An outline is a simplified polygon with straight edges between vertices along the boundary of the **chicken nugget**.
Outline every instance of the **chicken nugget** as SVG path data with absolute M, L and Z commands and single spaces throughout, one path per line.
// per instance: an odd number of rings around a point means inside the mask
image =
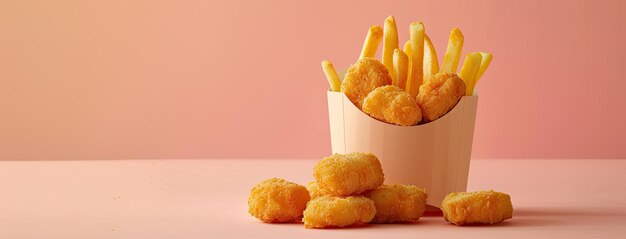
M 314 181 L 307 183 L 306 187 L 309 192 L 311 199 L 313 199 L 321 196 L 324 195 L 320 189 L 315 181 Z
M 463 95 L 465 95 L 466 86 L 462 79 L 453 73 L 439 73 L 432 76 L 429 81 L 420 86 L 417 101 L 422 111 L 423 119 L 427 122 L 433 121 L 444 115 L 454 107 Z
M 315 166 L 313 175 L 318 186 L 324 195 L 344 196 L 357 195 L 367 191 L 375 189 L 384 183 L 384 176 L 381 164 L 375 155 L 368 153 L 350 153 L 348 154 L 335 154 L 323 159 Z
M 377 212 L 372 222 L 377 223 L 410 222 L 416 221 L 424 214 L 427 196 L 427 194 L 425 190 L 412 185 L 392 184 L 394 185 L 383 185 L 375 190 L 367 194 L 367 197 L 374 201 Z
M 310 201 L 305 210 L 303 220 L 305 228 L 317 228 L 340 227 L 344 227 L 353 225 L 366 224 L 372 220 L 376 213 L 376 208 L 373 201 L 363 196 L 337 197 L 325 195 L 316 198 Z
M 467 192 L 452 193 L 446 196 L 441 205 L 441 207 L 445 220 L 454 224 L 459 225 L 476 223 L 487 224 L 492 224 L 501 222 L 512 217 L 513 208 L 509 194 L 507 194 L 490 190 L 489 191 Z
M 257 185 L 252 190 L 248 202 L 250 214 L 264 222 L 269 223 L 289 222 L 301 219 L 307 203 L 310 199 L 309 193 L 304 186 L 277 178 L 271 178 Z
M 378 87 L 392 84 L 392 80 L 385 66 L 375 58 L 364 57 L 366 58 L 359 59 L 355 64 L 350 66 L 341 85 L 341 91 L 361 110 L 365 98 L 369 93 Z
M 364 112 L 377 119 L 389 123 L 405 126 L 415 125 L 422 119 L 421 111 L 417 104 L 416 100 L 407 92 L 396 86 L 390 85 L 376 88 L 375 90 L 368 94 L 364 100 L 363 109 Z

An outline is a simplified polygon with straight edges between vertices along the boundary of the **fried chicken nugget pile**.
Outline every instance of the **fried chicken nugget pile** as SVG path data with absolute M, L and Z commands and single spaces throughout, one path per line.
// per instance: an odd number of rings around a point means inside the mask
M 406 126 L 416 125 L 421 120 L 422 116 L 421 111 L 417 104 L 416 100 L 407 92 L 396 86 L 389 85 L 387 86 L 379 87 L 367 95 L 363 104 L 363 111 L 373 117 L 382 121 L 399 125 Z
M 338 197 L 325 195 L 315 198 L 309 202 L 304 213 L 303 221 L 305 228 L 316 228 L 343 227 L 369 223 L 374 217 L 376 213 L 376 208 L 373 201 L 365 197 L 361 196 Z
M 319 188 L 324 195 L 345 196 L 357 195 L 367 191 L 375 189 L 384 183 L 384 176 L 381 164 L 377 157 L 370 153 L 350 153 L 348 154 L 335 154 L 323 159 L 315 166 L 313 175 Z
M 441 207 L 445 220 L 454 224 L 459 225 L 478 223 L 485 224 L 494 224 L 512 218 L 513 209 L 510 196 L 507 194 L 491 190 L 489 191 L 468 192 L 452 193 L 446 196 L 442 203 Z
M 444 115 L 453 108 L 465 93 L 466 87 L 464 81 L 454 73 L 439 73 L 432 76 L 429 81 L 420 86 L 417 98 L 418 103 L 420 106 L 422 111 L 423 119 L 427 122 L 433 121 Z
M 257 185 L 252 189 L 248 201 L 249 209 L 249 213 L 253 216 L 264 222 L 269 223 L 292 222 L 301 219 L 307 203 L 310 199 L 309 193 L 305 187 L 282 179 L 275 178 L 271 178 Z
M 366 57 L 361 59 L 360 59 L 354 64 L 350 66 L 341 85 L 341 91 L 360 109 L 362 108 L 365 97 L 373 90 L 381 86 L 392 84 L 392 80 L 385 66 L 375 58 Z
M 428 196 L 425 190 L 416 186 L 410 185 L 392 184 L 394 185 L 384 185 L 368 193 L 367 197 L 374 201 L 377 213 L 371 222 L 378 223 L 411 222 L 417 221 L 423 214 L 425 210 L 427 196 Z
M 307 184 L 307 188 L 312 199 L 308 204 L 304 212 L 303 222 L 306 228 L 317 228 L 340 227 L 369 223 L 376 214 L 376 208 L 374 201 L 360 194 L 376 189 L 385 182 L 381 164 L 375 155 L 368 153 L 351 153 L 349 154 L 335 154 L 321 160 L 314 168 L 313 174 L 315 181 Z

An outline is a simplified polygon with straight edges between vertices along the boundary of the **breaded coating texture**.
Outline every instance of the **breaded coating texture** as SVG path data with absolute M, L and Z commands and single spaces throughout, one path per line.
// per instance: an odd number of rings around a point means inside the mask
M 305 228 L 317 228 L 340 227 L 344 227 L 354 225 L 369 223 L 376 214 L 376 208 L 373 201 L 363 196 L 337 197 L 325 195 L 326 196 L 317 197 L 309 202 L 304 213 L 303 221 Z
M 384 183 L 384 176 L 381 164 L 375 155 L 368 153 L 350 153 L 348 154 L 335 154 L 323 159 L 315 166 L 313 175 L 319 188 L 324 195 L 345 196 L 357 195 L 377 188 Z
M 368 94 L 364 101 L 363 107 L 363 111 L 376 119 L 389 123 L 405 126 L 415 125 L 420 121 L 422 116 L 421 111 L 417 104 L 416 100 L 407 92 L 396 86 L 389 85 L 376 88 L 375 90 Z
M 392 84 L 392 80 L 385 66 L 375 58 L 366 57 L 358 60 L 355 64 L 351 65 L 348 70 L 341 85 L 341 91 L 360 109 L 362 108 L 365 97 L 373 90 L 381 86 Z
M 410 222 L 416 221 L 424 214 L 427 196 L 427 194 L 425 190 L 412 185 L 407 185 L 396 184 L 392 185 L 384 185 L 367 194 L 367 197 L 374 201 L 377 213 L 372 222 L 377 223 Z
M 310 199 L 309 193 L 304 186 L 276 178 L 271 178 L 257 185 L 252 190 L 248 202 L 250 214 L 255 217 L 266 223 L 283 222 L 291 222 L 301 219 L 307 203 Z
M 466 192 L 452 193 L 446 196 L 442 203 L 441 208 L 446 221 L 459 225 L 476 223 L 487 224 L 491 224 L 498 223 L 504 220 L 512 218 L 512 214 L 513 210 L 510 196 L 504 193 L 491 191 Z
M 306 187 L 309 192 L 309 194 L 312 200 L 313 199 L 322 196 L 323 194 L 320 190 L 316 182 L 314 181 L 307 183 Z
M 434 121 L 444 115 L 453 108 L 465 93 L 466 87 L 462 79 L 453 73 L 439 73 L 432 76 L 429 81 L 420 86 L 417 98 L 418 105 L 421 107 L 423 119 L 426 122 Z

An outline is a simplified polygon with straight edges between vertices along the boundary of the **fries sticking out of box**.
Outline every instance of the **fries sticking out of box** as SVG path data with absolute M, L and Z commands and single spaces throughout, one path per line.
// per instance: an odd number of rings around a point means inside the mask
M 481 77 L 484 73 L 490 64 L 493 57 L 492 54 L 491 54 L 487 52 L 479 52 L 482 57 L 482 58 L 479 71 L 477 76 L 476 77 L 476 82 L 478 82 Z
M 359 59 L 361 59 L 365 57 L 375 57 L 376 51 L 377 53 L 378 46 L 382 40 L 383 35 L 383 31 L 381 27 L 379 26 L 374 26 L 370 27 L 365 39 L 361 53 Z
M 340 80 L 332 63 L 327 60 L 323 60 L 321 64 L 324 72 L 329 83 L 331 90 L 335 92 L 339 92 L 340 90 L 341 84 L 341 80 Z
M 461 55 L 464 41 L 464 37 L 462 33 L 459 28 L 453 28 L 450 34 L 448 43 L 441 69 L 440 70 L 441 72 L 452 73 L 456 73 L 459 62 Z
M 420 21 L 415 23 L 411 23 L 410 28 L 410 42 L 411 44 L 410 69 L 405 90 L 413 97 L 417 96 L 419 88 L 423 81 L 423 70 L 424 48 L 424 26 Z
M 398 48 L 395 48 L 393 56 L 393 69 L 395 76 L 393 79 L 393 85 L 398 87 L 402 89 L 406 89 L 406 83 L 408 76 L 409 59 L 407 54 L 403 51 Z
M 384 31 L 383 35 L 384 37 L 383 44 L 382 59 L 382 63 L 384 64 L 393 80 L 395 81 L 395 74 L 393 62 L 394 52 L 398 47 L 398 33 L 396 24 L 395 20 L 393 16 L 390 16 L 385 19 L 384 26 Z
M 391 15 L 384 20 L 383 27 L 377 25 L 370 27 L 366 35 L 358 61 L 350 66 L 348 71 L 350 78 L 349 83 L 343 82 L 338 76 L 332 64 L 325 59 L 321 64 L 330 86 L 331 91 L 338 91 L 344 93 L 360 110 L 369 101 L 378 101 L 384 99 L 405 99 L 400 91 L 406 92 L 415 102 L 417 107 L 408 107 L 419 109 L 416 113 L 411 111 L 411 115 L 423 115 L 420 121 L 409 125 L 400 122 L 414 122 L 405 120 L 400 121 L 388 120 L 407 114 L 407 104 L 370 102 L 366 105 L 384 107 L 379 109 L 369 108 L 370 116 L 388 123 L 407 126 L 434 121 L 451 110 L 463 96 L 472 96 L 477 82 L 484 74 L 491 62 L 492 54 L 485 52 L 475 52 L 467 54 L 461 67 L 459 68 L 465 37 L 459 28 L 455 28 L 451 30 L 443 60 L 440 65 L 433 43 L 428 35 L 422 22 L 414 22 L 409 25 L 409 38 L 400 49 L 396 19 Z M 392 85 L 401 91 L 389 87 L 384 92 L 393 92 L 394 96 L 378 97 L 368 97 L 376 88 Z M 374 58 L 382 41 L 382 47 L 381 62 Z M 382 91 L 377 91 L 379 96 Z
M 433 44 L 427 34 L 425 34 L 424 37 L 424 60 L 423 67 L 424 77 L 424 81 L 428 81 L 431 77 L 439 72 L 439 67 L 437 55 Z
M 477 76 L 479 71 L 482 60 L 482 55 L 476 51 L 475 53 L 471 53 L 466 55 L 464 63 L 462 67 L 459 75 L 465 83 L 466 87 L 466 91 L 465 95 L 469 96 L 473 94 Z

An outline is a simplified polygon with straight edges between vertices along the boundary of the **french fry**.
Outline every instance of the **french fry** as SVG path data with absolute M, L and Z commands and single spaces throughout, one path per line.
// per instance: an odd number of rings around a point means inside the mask
M 410 39 L 406 41 L 403 47 L 403 51 L 407 56 L 408 59 L 407 64 L 407 81 L 411 76 L 411 58 L 412 50 L 411 43 Z M 406 90 L 406 80 L 403 88 L 404 89 Z
M 396 76 L 397 77 L 393 79 L 393 85 L 397 86 L 404 90 L 406 87 L 406 82 L 408 74 L 409 60 L 407 55 L 403 51 L 398 48 L 397 47 L 394 51 L 393 59 L 394 71 Z
M 476 77 L 476 82 L 478 82 L 490 64 L 491 61 L 493 57 L 492 54 L 491 54 L 487 52 L 478 52 L 481 54 L 482 58 L 479 71 Z
M 424 82 L 427 82 L 430 78 L 433 75 L 437 74 L 439 71 L 439 65 L 438 60 L 435 49 L 430 39 L 427 34 L 424 34 L 424 65 L 423 69 L 424 73 Z
M 377 25 L 375 26 L 370 27 L 363 46 L 359 59 L 361 59 L 365 57 L 375 57 L 376 52 L 378 48 L 378 46 L 382 40 L 383 35 L 383 31 L 381 27 Z
M 393 62 L 393 57 L 394 51 L 398 46 L 398 37 L 397 26 L 395 20 L 393 16 L 390 16 L 385 19 L 384 26 L 384 35 L 382 55 L 382 62 L 386 67 L 392 79 L 395 79 L 394 67 Z
M 474 89 L 476 82 L 476 77 L 479 71 L 481 65 L 482 57 L 480 53 L 477 52 L 473 53 L 467 54 L 460 72 L 459 77 L 465 82 L 466 86 L 466 96 L 473 96 Z
M 403 50 L 406 55 L 407 53 L 408 58 L 411 59 L 411 53 L 412 51 L 411 44 L 410 40 L 407 40 L 404 45 Z
M 423 70 L 424 78 L 424 83 L 433 75 L 439 73 L 439 65 L 438 60 L 434 46 L 431 41 L 427 34 L 424 34 L 424 60 L 423 64 L 424 64 Z M 412 50 L 410 40 L 404 44 L 404 54 L 405 52 L 410 60 L 411 58 L 410 54 Z
M 439 71 L 449 73 L 456 73 L 461 55 L 463 46 L 464 38 L 463 33 L 457 28 L 453 28 L 450 34 L 448 43 L 443 62 Z
M 423 70 L 424 48 L 424 25 L 420 22 L 415 22 L 410 24 L 410 37 L 412 52 L 411 50 L 410 72 L 406 85 L 406 90 L 411 96 L 416 97 L 418 93 L 419 87 L 423 81 Z
M 335 92 L 339 92 L 341 87 L 341 82 L 332 63 L 327 60 L 323 60 L 321 64 L 324 72 L 329 83 L 331 90 Z

